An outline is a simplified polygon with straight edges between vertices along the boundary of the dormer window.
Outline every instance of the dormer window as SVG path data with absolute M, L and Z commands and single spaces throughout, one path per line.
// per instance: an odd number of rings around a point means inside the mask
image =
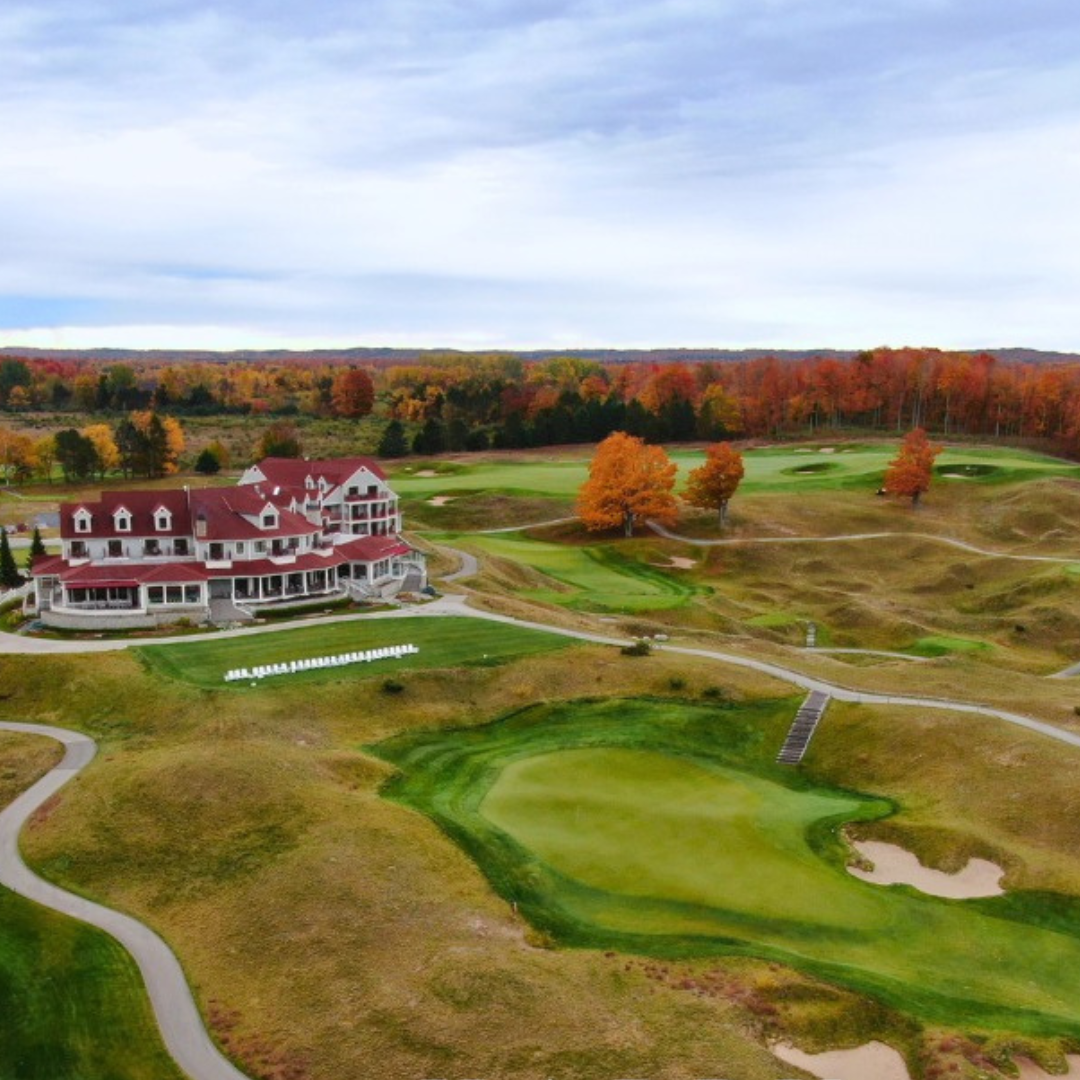
M 121 507 L 114 512 L 114 527 L 117 532 L 130 532 L 132 517 L 129 511 Z
M 92 525 L 92 515 L 85 508 L 81 508 L 74 513 L 74 528 L 77 533 L 90 533 Z
M 170 530 L 172 517 L 171 513 L 166 507 L 158 507 L 154 515 L 155 530 L 159 532 L 166 532 Z
M 313 477 L 309 475 L 305 479 L 305 488 L 315 488 L 315 483 Z
M 267 507 L 263 513 L 260 526 L 264 529 L 269 529 L 276 528 L 278 523 L 277 513 L 273 507 Z

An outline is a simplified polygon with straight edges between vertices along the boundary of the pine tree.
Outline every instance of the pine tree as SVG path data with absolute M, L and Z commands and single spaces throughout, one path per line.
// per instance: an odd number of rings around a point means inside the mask
M 39 528 L 35 526 L 33 531 L 30 549 L 29 550 L 29 566 L 32 567 L 37 559 L 47 555 L 46 548 L 40 534 Z
M 11 551 L 6 529 L 0 527 L 0 587 L 9 588 L 14 588 L 22 584 L 22 577 L 19 572 Z
M 396 458 L 408 455 L 409 447 L 401 421 L 394 419 L 388 423 L 383 431 L 378 448 L 378 455 L 383 458 Z

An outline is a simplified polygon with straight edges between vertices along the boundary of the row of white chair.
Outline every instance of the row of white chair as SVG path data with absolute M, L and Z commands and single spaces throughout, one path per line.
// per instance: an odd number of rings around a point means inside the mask
M 404 656 L 419 653 L 418 647 L 412 644 L 404 644 L 328 656 L 321 656 L 247 668 L 230 669 L 224 676 L 225 682 L 257 680 L 268 677 L 291 674 L 304 671 L 337 667 L 386 659 L 398 659 Z

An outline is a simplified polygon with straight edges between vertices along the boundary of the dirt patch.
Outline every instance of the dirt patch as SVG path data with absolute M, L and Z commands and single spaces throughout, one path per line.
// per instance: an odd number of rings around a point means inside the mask
M 437 506 L 442 506 L 452 501 L 456 497 L 452 496 L 441 495 L 432 497 L 428 500 L 427 500 L 430 505 Z
M 861 855 L 873 863 L 874 869 L 869 871 L 856 867 L 848 867 L 849 873 L 862 880 L 881 885 L 908 884 L 929 895 L 953 899 L 967 899 L 998 895 L 1005 892 L 1000 883 L 1004 873 L 1002 868 L 986 860 L 972 858 L 960 872 L 950 874 L 923 866 L 915 855 L 898 846 L 880 841 L 856 840 L 851 844 Z
M 1068 1067 L 1068 1072 L 1051 1074 L 1046 1072 L 1029 1059 L 1022 1057 L 1015 1057 L 1015 1063 L 1019 1070 L 1019 1080 L 1060 1080 L 1060 1078 L 1080 1078 L 1080 1055 L 1068 1055 L 1066 1059 Z
M 831 1080 L 866 1080 L 871 1077 L 875 1080 L 911 1080 L 905 1061 L 898 1051 L 883 1043 L 874 1041 L 859 1047 L 816 1054 L 809 1054 L 785 1043 L 775 1044 L 769 1048 L 775 1056 L 786 1063 L 805 1070 L 820 1078 Z

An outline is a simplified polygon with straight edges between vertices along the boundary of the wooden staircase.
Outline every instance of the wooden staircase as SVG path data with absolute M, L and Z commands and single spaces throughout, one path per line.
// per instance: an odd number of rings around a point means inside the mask
M 796 765 L 800 763 L 830 699 L 828 695 L 819 691 L 812 691 L 798 710 L 783 746 L 778 754 L 777 761 L 781 764 Z

